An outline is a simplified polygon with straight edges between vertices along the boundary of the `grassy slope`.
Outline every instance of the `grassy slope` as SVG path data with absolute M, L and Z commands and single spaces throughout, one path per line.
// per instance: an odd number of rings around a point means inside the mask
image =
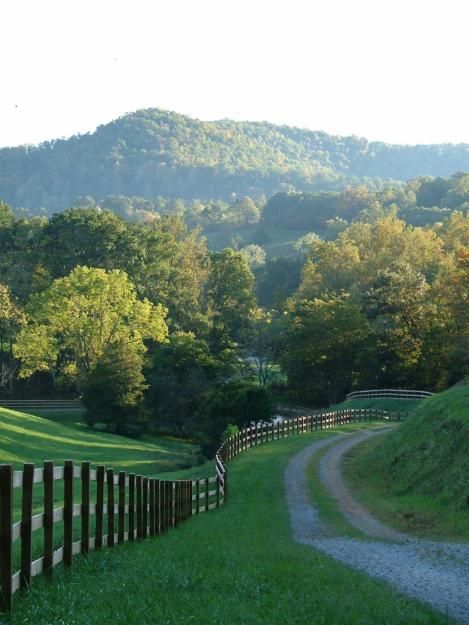
M 374 408 L 400 412 L 411 412 L 423 401 L 419 399 L 406 399 L 384 398 L 365 398 L 361 399 L 353 399 L 331 407 L 335 409 L 358 408 Z
M 351 451 L 344 463 L 345 473 L 352 488 L 359 499 L 385 521 L 401 529 L 425 536 L 469 538 L 469 385 L 446 391 L 423 401 L 412 417 L 394 432 L 385 437 L 369 441 Z
M 381 622 L 390 625 L 441 625 L 451 623 L 446 617 L 435 614 L 426 606 L 404 597 L 388 586 L 326 558 L 309 548 L 292 542 L 282 486 L 283 472 L 289 457 L 311 441 L 330 434 L 317 432 L 271 443 L 248 452 L 230 464 L 230 502 L 219 510 L 194 518 L 163 537 L 92 554 L 88 559 L 76 558 L 72 572 L 56 571 L 54 582 L 41 578 L 34 580 L 31 592 L 17 599 L 14 615 L 3 622 L 9 625 L 160 625 L 252 625 L 262 623 L 276 625 L 313 623 L 317 625 L 374 625 Z M 193 470 L 179 473 L 180 477 L 194 474 Z
M 41 468 L 44 459 L 50 459 L 60 466 L 66 460 L 71 459 L 78 463 L 87 459 L 94 465 L 103 464 L 116 470 L 123 470 L 149 476 L 162 475 L 166 477 L 172 471 L 196 464 L 199 458 L 198 446 L 169 438 L 157 438 L 147 437 L 137 440 L 87 429 L 80 421 L 80 411 L 40 411 L 47 419 L 43 417 L 0 408 L 0 463 L 12 463 L 16 469 L 21 469 L 24 462 L 32 462 Z M 43 510 L 43 485 L 36 484 L 33 491 L 33 511 L 36 515 Z M 33 558 L 39 557 L 43 551 L 43 533 L 38 531 L 33 533 Z M 55 507 L 63 506 L 63 481 L 57 481 L 54 485 L 54 497 Z M 21 489 L 14 489 L 14 519 L 19 521 L 21 513 Z M 54 525 L 54 542 L 57 549 L 63 542 L 63 522 Z M 214 474 L 213 463 L 207 465 L 193 470 L 202 476 Z M 74 501 L 79 504 L 81 495 L 81 483 L 77 478 L 74 482 Z M 80 519 L 74 519 L 74 541 L 80 538 Z M 19 567 L 19 541 L 15 543 L 14 558 L 15 568 Z M 92 517 L 90 530 L 93 536 L 95 517 Z M 91 484 L 92 497 L 95 493 L 95 483 Z
M 0 408 L 0 463 L 12 463 L 19 469 L 24 462 L 34 462 L 42 465 L 43 459 L 51 459 L 58 463 L 71 459 L 77 462 L 89 460 L 94 464 L 105 464 L 121 470 L 132 471 L 149 475 L 188 466 L 195 463 L 198 451 L 197 447 L 188 443 L 170 439 L 145 437 L 137 440 L 111 434 L 89 430 L 68 413 L 63 415 L 66 423 L 60 421 L 60 413 L 56 414 L 54 421 L 37 416 Z

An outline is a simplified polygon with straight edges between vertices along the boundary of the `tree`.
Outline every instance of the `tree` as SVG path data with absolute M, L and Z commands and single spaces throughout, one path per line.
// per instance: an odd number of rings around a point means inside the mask
M 274 311 L 268 312 L 259 308 L 253 311 L 251 318 L 251 325 L 249 331 L 249 337 L 245 350 L 247 357 L 254 365 L 256 369 L 258 381 L 261 386 L 266 386 L 271 380 L 273 367 L 279 354 L 284 331 L 284 325 L 282 321 Z
M 199 229 L 190 231 L 179 217 L 163 217 L 158 223 L 130 226 L 138 244 L 138 252 L 127 269 L 140 294 L 152 301 L 163 304 L 168 310 L 168 323 L 172 330 L 198 332 L 207 327 L 205 304 L 205 292 L 210 263 L 205 240 L 201 237 Z
M 381 364 L 384 383 L 403 384 L 412 377 L 412 369 L 416 368 L 421 358 L 425 337 L 437 317 L 437 312 L 429 297 L 430 288 L 424 276 L 407 263 L 395 262 L 388 269 L 378 272 L 371 287 L 364 296 L 364 310 L 368 318 L 373 321 L 376 333 L 379 337 L 380 350 L 383 360 Z
M 7 204 L 0 200 L 0 229 L 10 227 L 14 220 L 14 215 L 12 210 Z
M 251 271 L 254 271 L 264 266 L 266 261 L 266 253 L 264 249 L 259 245 L 255 244 L 249 244 L 241 249 L 240 251 L 246 259 L 246 260 Z
M 256 294 L 260 305 L 264 307 L 274 307 L 281 309 L 286 299 L 294 294 L 299 287 L 304 260 L 300 258 L 292 257 L 281 257 L 267 260 L 265 266 L 256 272 Z
M 43 264 L 54 279 L 68 275 L 76 266 L 83 265 L 107 269 L 127 269 L 129 256 L 138 255 L 138 246 L 122 219 L 109 211 L 102 211 L 96 208 L 72 208 L 64 212 L 52 216 L 43 231 L 40 247 Z
M 298 303 L 291 312 L 280 358 L 280 362 L 287 374 L 289 387 L 296 398 L 319 405 L 334 403 L 339 400 L 366 376 L 369 358 L 373 345 L 373 329 L 358 307 L 350 302 L 337 299 L 326 301 L 317 299 L 312 301 L 304 300 Z
M 26 316 L 24 312 L 15 302 L 6 286 L 0 283 L 0 356 L 5 353 L 7 354 L 7 364 L 0 357 L 0 391 L 8 389 L 10 393 L 13 391 L 13 384 L 14 376 L 17 366 L 13 353 L 13 345 L 17 334 L 26 322 Z
M 143 361 L 142 354 L 136 351 L 131 344 L 127 343 L 122 339 L 105 346 L 102 354 L 90 370 L 84 383 L 82 400 L 86 409 L 85 418 L 88 425 L 93 426 L 97 423 L 104 425 L 106 430 L 118 434 L 129 436 L 137 436 L 142 433 L 146 424 L 146 415 L 143 404 L 144 393 L 147 387 L 142 370 Z
M 9 227 L 0 228 L 0 281 L 7 285 L 14 296 L 18 298 L 21 304 L 25 303 L 32 292 L 49 286 L 51 281 L 48 271 L 43 266 L 40 250 L 43 230 L 47 222 L 44 218 L 39 217 L 31 219 L 20 219 L 13 221 Z
M 208 391 L 231 373 L 229 365 L 215 358 L 210 352 L 207 342 L 196 338 L 193 334 L 180 332 L 171 335 L 169 342 L 158 346 L 153 352 L 146 372 L 149 383 L 149 388 L 146 399 L 147 406 L 151 413 L 153 426 L 181 434 L 186 435 L 196 428 L 202 404 Z
M 120 342 L 130 345 L 140 355 L 146 351 L 144 340 L 164 341 L 168 335 L 163 306 L 151 304 L 148 300 L 139 300 L 133 286 L 124 272 L 119 270 L 106 271 L 102 269 L 77 267 L 68 276 L 55 280 L 48 289 L 31 297 L 27 309 L 30 318 L 28 324 L 22 328 L 15 346 L 15 355 L 21 359 L 21 376 L 27 377 L 36 371 L 51 371 L 55 376 L 62 375 L 79 383 L 83 380 L 102 356 L 109 345 Z
M 271 418 L 274 408 L 271 398 L 267 390 L 244 380 L 238 380 L 229 382 L 212 390 L 207 397 L 203 408 L 204 438 L 202 447 L 205 454 L 210 457 L 214 454 L 220 442 L 222 434 L 230 424 L 241 427 L 248 425 L 252 421 L 264 421 Z
M 255 300 L 253 291 L 254 283 L 254 278 L 243 255 L 227 248 L 221 252 L 216 252 L 211 255 L 211 261 L 210 274 L 208 282 L 208 295 L 209 311 L 212 321 L 212 326 L 210 334 L 210 345 L 212 350 L 216 355 L 234 343 L 238 344 L 245 338 L 251 312 L 255 305 Z

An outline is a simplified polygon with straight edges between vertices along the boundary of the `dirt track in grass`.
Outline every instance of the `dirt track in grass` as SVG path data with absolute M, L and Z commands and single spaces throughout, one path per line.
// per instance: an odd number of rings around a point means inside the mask
M 390 428 L 384 428 L 379 430 L 367 430 L 354 434 L 343 434 L 335 435 L 309 445 L 291 459 L 285 472 L 285 486 L 294 539 L 298 542 L 309 545 L 333 558 L 391 584 L 401 592 L 428 603 L 438 610 L 464 623 L 469 623 L 469 545 L 421 540 L 411 538 L 380 523 L 353 498 L 342 479 L 340 467 L 341 457 L 355 445 Z M 310 501 L 305 472 L 314 455 L 328 445 L 332 445 L 320 461 L 320 478 L 324 485 L 335 499 L 343 516 L 364 534 L 365 540 L 338 536 L 320 518 L 318 511 Z

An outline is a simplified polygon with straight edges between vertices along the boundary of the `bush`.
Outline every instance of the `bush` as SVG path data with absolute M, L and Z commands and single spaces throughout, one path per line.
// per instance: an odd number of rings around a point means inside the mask
M 230 426 L 244 427 L 252 421 L 269 420 L 274 412 L 274 406 L 269 391 L 264 387 L 260 387 L 244 380 L 240 380 L 227 383 L 215 389 L 208 394 L 203 410 L 203 436 L 202 447 L 203 453 L 209 457 L 213 456 L 220 443 L 224 431 Z
M 86 409 L 85 418 L 88 425 L 92 427 L 96 424 L 103 424 L 106 430 L 115 433 L 128 436 L 139 436 L 143 431 L 146 425 L 146 416 L 143 406 L 143 398 L 146 387 L 144 377 L 142 373 L 142 357 L 131 345 L 119 342 L 108 346 L 103 355 L 90 372 L 83 387 L 83 403 Z

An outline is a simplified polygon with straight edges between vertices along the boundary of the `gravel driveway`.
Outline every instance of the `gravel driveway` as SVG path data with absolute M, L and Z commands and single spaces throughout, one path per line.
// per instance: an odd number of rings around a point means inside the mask
M 368 437 L 384 432 L 380 431 L 362 431 L 357 434 L 339 434 L 314 442 L 292 457 L 287 467 L 284 480 L 294 539 L 298 542 L 309 545 L 333 558 L 391 584 L 404 593 L 428 603 L 438 610 L 464 623 L 469 624 L 469 545 L 436 542 L 414 539 L 385 526 L 374 518 L 355 501 L 348 491 L 340 475 L 340 459 L 344 452 Z M 336 536 L 319 518 L 318 512 L 311 504 L 306 485 L 305 471 L 315 453 L 326 446 L 333 444 L 331 448 L 322 459 L 320 467 L 321 480 L 337 500 L 341 510 L 347 520 L 371 538 L 364 540 Z

